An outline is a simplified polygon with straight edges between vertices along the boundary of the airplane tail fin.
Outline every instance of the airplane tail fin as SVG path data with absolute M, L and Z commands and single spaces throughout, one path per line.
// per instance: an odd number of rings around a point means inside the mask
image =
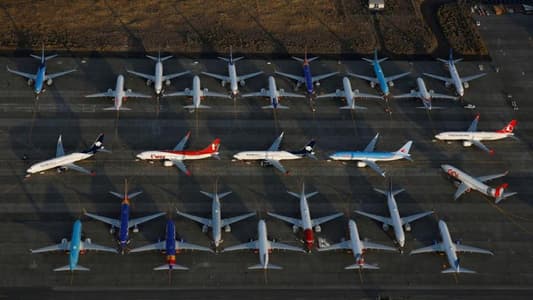
M 290 152 L 292 153 L 292 154 L 305 156 L 307 157 L 316 158 L 314 154 L 314 147 L 316 143 L 315 140 L 310 140 L 303 148 L 297 151 Z
M 79 265 L 76 265 L 72 270 L 70 266 L 71 265 L 67 265 L 60 267 L 56 268 L 53 270 L 54 272 L 69 271 L 90 271 L 90 269 Z
M 379 269 L 379 267 L 374 265 L 372 265 L 365 263 L 361 263 L 363 264 L 353 264 L 346 267 L 345 268 L 346 270 L 359 269 Z
M 401 154 L 406 159 L 411 160 L 409 152 L 412 145 L 412 141 L 408 141 L 405 145 L 403 145 L 400 149 L 396 151 L 397 154 Z
M 230 64 L 233 64 L 238 61 L 243 59 L 245 57 L 238 57 L 234 58 L 233 55 L 232 50 L 232 46 L 230 46 L 229 58 L 223 57 L 218 57 L 219 59 L 224 61 Z
M 505 193 L 505 189 L 507 189 L 508 185 L 508 183 L 504 183 L 499 186 L 495 188 L 493 194 L 495 198 L 495 204 L 497 204 L 504 199 L 505 199 L 514 195 L 518 193 L 514 192 L 508 193 Z
M 171 55 L 163 57 L 160 56 L 160 53 L 158 53 L 158 57 L 147 55 L 145 56 L 148 58 L 152 60 L 157 62 L 158 61 L 162 62 L 172 58 L 173 56 Z
M 204 153 L 217 154 L 219 150 L 220 144 L 220 139 L 218 138 L 216 138 L 213 142 L 203 149 L 198 152 Z
M 154 271 L 169 270 L 167 271 L 178 270 L 189 270 L 189 268 L 181 265 L 175 264 L 166 264 L 153 268 Z
M 260 265 L 262 264 L 259 264 L 255 265 L 248 267 L 248 269 L 253 270 L 261 270 L 261 269 L 265 270 L 270 269 L 279 270 L 283 269 L 282 267 L 277 265 L 272 264 Z
M 499 130 L 495 132 L 502 133 L 512 133 L 517 124 L 517 120 L 514 119 L 510 121 L 505 127 L 500 130 Z
M 104 149 L 103 140 L 104 142 L 104 135 L 102 132 L 97 138 L 90 148 L 83 152 L 84 153 L 89 153 L 93 154 L 100 151 L 103 151 Z

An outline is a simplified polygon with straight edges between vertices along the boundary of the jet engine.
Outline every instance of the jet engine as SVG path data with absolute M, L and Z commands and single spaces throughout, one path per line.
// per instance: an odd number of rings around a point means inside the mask
M 68 240 L 65 238 L 64 237 L 61 241 L 62 246 L 63 245 L 67 245 L 68 244 Z
M 293 233 L 297 233 L 299 231 L 299 227 L 295 225 L 292 226 Z
M 358 162 L 357 163 L 357 167 L 362 168 L 367 166 L 368 165 L 364 162 L 360 161 Z
M 388 83 L 389 87 L 393 87 L 394 85 L 393 81 L 389 81 Z
M 33 80 L 32 79 L 28 79 L 27 82 L 28 86 L 31 86 L 33 84 Z
M 321 231 L 321 226 L 320 225 L 316 225 L 314 228 L 314 230 L 316 233 L 320 233 Z
M 408 223 L 407 222 L 404 226 L 405 231 L 410 232 L 411 230 L 411 225 Z
M 138 233 L 139 232 L 139 228 L 136 226 L 135 225 L 132 231 L 134 233 Z
M 112 93 L 113 91 L 110 87 L 107 91 L 108 93 Z
M 113 235 L 115 231 L 115 227 L 113 226 L 111 226 L 109 230 L 109 232 L 112 236 Z
M 190 89 L 189 88 L 185 88 L 184 92 L 187 93 L 191 92 L 190 91 Z
M 164 166 L 167 167 L 172 167 L 174 164 L 171 162 L 173 161 L 165 160 L 163 163 Z
M 472 142 L 470 141 L 463 141 L 463 146 L 466 147 L 471 147 L 472 146 Z
M 244 80 L 240 80 L 239 83 L 241 87 L 245 86 L 245 81 Z
M 125 90 L 129 93 L 131 93 L 133 91 L 130 89 Z
M 203 91 L 204 93 L 208 93 L 208 88 L 204 88 Z
M 372 81 L 370 83 L 371 88 L 375 88 L 376 83 Z
M 469 87 L 469 83 L 467 82 L 463 82 L 463 85 L 465 89 L 468 89 Z
M 260 163 L 261 166 L 264 167 L 268 167 L 272 166 L 272 164 L 265 160 L 262 160 Z
M 152 80 L 148 79 L 147 81 L 146 79 L 146 86 L 150 86 L 152 84 Z
M 449 82 L 445 82 L 444 84 L 446 88 L 449 88 L 451 85 L 451 83 Z
M 279 89 L 280 93 L 284 93 L 285 92 L 284 89 Z
M 208 226 L 207 225 L 203 225 L 202 228 L 202 233 L 207 233 L 208 231 Z
M 92 242 L 90 238 L 86 238 L 84 242 L 84 243 L 89 244 L 93 243 Z
M 384 231 L 388 231 L 389 229 L 389 225 L 384 223 L 382 224 L 382 228 Z
M 260 91 L 262 95 L 266 95 L 266 89 L 264 88 L 263 87 Z
M 224 228 L 224 230 L 226 233 L 230 233 L 231 231 L 231 226 L 230 225 L 226 225 Z
M 317 87 L 320 86 L 320 82 L 318 81 L 316 81 L 315 84 Z
M 46 83 L 48 86 L 52 85 L 53 81 L 50 77 L 49 79 L 47 79 Z
M 166 81 L 165 79 L 165 84 L 166 86 L 170 86 L 171 82 L 171 81 L 167 79 Z
M 226 81 L 224 80 L 221 81 L 221 86 L 224 87 L 225 87 L 226 83 Z

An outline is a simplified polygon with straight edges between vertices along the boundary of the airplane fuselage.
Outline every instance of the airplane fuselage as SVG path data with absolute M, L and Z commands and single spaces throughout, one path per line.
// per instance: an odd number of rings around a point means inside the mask
M 488 196 L 494 197 L 495 190 L 482 182 L 460 170 L 452 166 L 448 165 L 442 165 L 441 167 L 448 175 L 461 182 L 468 186 L 469 189 L 473 189 L 478 191 Z
M 154 82 L 154 89 L 156 94 L 159 95 L 161 94 L 163 87 L 162 76 L 163 78 L 163 66 L 161 61 L 157 61 L 155 65 L 155 72 L 154 77 L 155 81 Z
M 452 240 L 449 231 L 445 222 L 441 220 L 440 220 L 438 224 L 439 228 L 439 231 L 442 238 L 442 243 L 444 251 L 447 257 L 448 263 L 449 264 L 451 268 L 453 268 L 457 270 L 458 266 L 458 258 L 456 249 L 455 245 Z
M 269 76 L 268 80 L 269 82 L 269 90 L 268 90 L 270 101 L 271 101 L 271 105 L 275 108 L 278 106 L 279 102 L 279 93 L 277 89 L 275 80 L 273 76 Z
M 385 77 L 379 62 L 376 60 L 374 60 L 373 65 L 374 72 L 379 83 L 380 88 L 385 96 L 389 95 L 390 91 Z
M 405 234 L 402 225 L 401 219 L 397 205 L 397 204 L 394 197 L 391 192 L 387 192 L 387 203 L 394 233 L 396 240 L 400 246 L 401 247 L 403 247 L 405 243 Z
M 335 152 L 329 157 L 333 160 L 342 160 L 347 161 L 351 160 L 366 161 L 364 160 L 373 161 L 388 161 L 399 160 L 405 157 L 394 152 L 375 152 L 353 151 L 346 151 L 344 152 Z
M 164 150 L 162 151 L 145 151 L 138 154 L 137 157 L 142 160 L 195 160 L 207 158 L 211 157 L 218 154 L 218 152 L 209 152 L 201 151 L 183 150 L 179 151 L 169 150 Z
M 233 95 L 237 95 L 239 93 L 238 86 L 238 79 L 236 71 L 236 67 L 235 63 L 230 62 L 229 64 L 228 62 L 228 71 L 230 82 L 230 88 Z
M 303 192 L 300 196 L 300 214 L 302 223 L 302 227 L 304 236 L 304 242 L 308 250 L 311 250 L 314 244 L 314 237 L 310 212 L 307 200 L 305 195 Z
M 464 96 L 464 87 L 455 65 L 453 61 L 449 61 L 448 63 L 448 67 L 451 79 L 458 95 L 463 96 Z
M 352 89 L 350 80 L 346 77 L 344 77 L 343 80 L 344 97 L 346 101 L 348 106 L 353 106 L 355 96 Z
M 270 242 L 268 241 L 266 224 L 263 219 L 258 222 L 258 248 L 260 264 L 266 269 L 268 266 L 269 260 Z
M 123 101 L 125 100 L 124 85 L 124 79 L 123 75 L 118 75 L 116 82 L 114 100 L 114 104 L 115 108 L 119 109 L 122 105 Z
M 212 205 L 212 211 L 211 215 L 212 225 L 212 230 L 213 242 L 215 246 L 215 248 L 219 246 L 222 241 L 222 237 L 221 216 L 221 211 L 220 202 L 218 196 L 218 194 L 215 194 Z
M 286 151 L 244 151 L 238 153 L 234 155 L 234 158 L 240 160 L 290 160 L 299 159 L 303 157 L 300 155 L 296 155 L 290 152 Z
M 200 106 L 202 98 L 204 97 L 203 92 L 201 89 L 200 80 L 201 79 L 197 76 L 194 76 L 193 79 L 192 95 L 193 101 L 193 105 L 197 108 Z
M 119 244 L 122 250 L 124 251 L 129 241 L 129 227 L 128 225 L 129 221 L 130 207 L 129 202 L 125 201 L 121 204 L 120 221 L 120 225 L 118 237 Z
M 43 63 L 41 63 L 37 71 L 34 84 L 34 90 L 35 94 L 40 94 L 43 90 L 46 74 L 46 65 Z
M 491 132 L 475 131 L 477 132 L 461 131 L 450 131 L 448 132 L 443 132 L 436 135 L 435 134 L 435 138 L 442 140 L 451 140 L 449 141 L 457 140 L 462 140 L 466 141 L 471 140 L 476 140 L 480 141 L 485 140 L 498 140 L 506 138 L 514 135 L 513 133 Z
M 166 232 L 165 249 L 166 259 L 170 269 L 175 265 L 176 261 L 176 237 L 175 226 L 172 220 L 168 220 L 167 223 L 166 228 Z
M 352 250 L 352 254 L 357 264 L 361 265 L 364 264 L 363 254 L 364 250 L 362 245 L 360 239 L 357 226 L 355 222 L 351 219 L 348 224 L 349 234 L 350 242 L 349 240 L 350 249 Z
M 313 84 L 313 80 L 309 63 L 306 60 L 303 64 L 303 69 L 304 77 L 306 88 L 308 94 L 313 94 L 314 92 Z
M 421 77 L 417 78 L 417 82 L 419 97 L 422 101 L 424 105 L 426 108 L 431 110 L 432 104 L 432 99 L 431 95 L 428 91 L 426 87 L 425 83 Z
M 69 154 L 63 156 L 57 157 L 47 160 L 34 164 L 27 169 L 26 173 L 32 174 L 45 171 L 53 168 L 57 168 L 72 163 L 82 160 L 86 159 L 94 155 L 93 153 L 84 153 L 77 152 Z
M 76 221 L 73 226 L 71 240 L 70 239 L 69 256 L 69 265 L 70 271 L 74 271 L 78 263 L 80 251 L 81 243 L 81 239 L 82 225 L 80 220 L 76 220 Z

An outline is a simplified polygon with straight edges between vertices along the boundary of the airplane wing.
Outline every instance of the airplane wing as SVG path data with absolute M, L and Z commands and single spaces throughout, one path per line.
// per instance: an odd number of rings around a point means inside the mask
M 347 74 L 351 76 L 356 77 L 361 79 L 366 80 L 370 82 L 379 83 L 378 79 L 376 78 L 362 75 L 348 72 Z
M 279 149 L 279 147 L 284 135 L 284 132 L 282 132 L 276 139 L 272 144 L 267 150 L 268 151 L 278 151 Z
M 433 214 L 433 211 L 429 211 L 421 213 L 420 213 L 405 217 L 401 218 L 401 221 L 402 225 L 413 222 L 428 215 Z
M 364 150 L 364 152 L 373 152 L 375 148 L 375 146 L 379 137 L 379 133 L 378 132 L 375 136 L 369 143 Z
M 347 249 L 351 249 L 350 244 L 350 240 L 346 240 L 348 241 L 345 241 L 331 245 L 326 247 L 322 247 L 318 248 L 319 253 L 320 252 L 323 251 L 340 250 Z
M 35 250 L 31 249 L 31 253 L 39 253 L 55 251 L 67 251 L 69 250 L 70 242 L 66 242 L 68 243 L 61 243 L 36 249 Z
M 185 213 L 181 212 L 178 210 L 176 210 L 176 213 L 179 215 L 194 221 L 207 226 L 211 227 L 212 225 L 212 223 L 210 219 L 200 217 Z
M 132 98 L 132 97 L 135 98 L 152 98 L 151 96 L 139 93 L 132 92 L 126 91 L 125 92 L 125 97 Z
M 250 212 L 252 213 L 244 214 L 239 216 L 228 218 L 222 219 L 221 222 L 221 227 L 222 227 L 233 224 L 234 223 L 242 220 L 256 215 L 256 213 L 254 212 Z
M 489 175 L 477 177 L 476 179 L 482 182 L 484 182 L 492 180 L 506 176 L 508 173 L 509 172 L 504 172 L 504 173 Z
M 174 159 L 172 160 L 170 160 L 176 167 L 187 175 L 189 175 L 191 174 L 189 170 L 188 170 L 186 166 L 183 162 L 182 160 Z
M 47 74 L 45 77 L 45 81 L 49 79 L 52 79 L 65 75 L 76 71 L 76 69 L 72 69 L 70 70 L 69 70 L 52 74 Z
M 91 175 L 94 173 L 89 170 L 85 168 L 79 166 L 73 163 L 69 163 L 71 164 L 62 165 L 61 167 L 76 171 L 87 174 Z
M 179 92 L 175 92 L 167 94 L 164 94 L 163 97 L 181 96 L 192 96 L 192 91 L 187 89 L 185 91 Z
M 461 252 L 465 252 L 476 253 L 492 255 L 494 254 L 490 251 L 479 248 L 461 244 L 455 243 L 456 251 Z
M 423 75 L 439 80 L 449 83 L 452 83 L 452 79 L 450 78 L 440 76 L 428 73 L 423 73 Z
M 392 225 L 392 220 L 389 218 L 384 217 L 373 214 L 372 214 L 357 210 L 354 211 L 359 214 L 370 218 L 378 221 L 385 224 Z
M 189 243 L 177 241 L 176 242 L 175 246 L 177 250 L 193 250 L 200 251 L 213 252 L 213 250 L 207 247 L 205 247 Z
M 420 93 L 417 91 L 412 91 L 412 92 L 404 94 L 396 95 L 395 95 L 392 97 L 396 99 L 407 98 L 415 98 L 420 97 Z
M 186 134 L 174 148 L 173 150 L 175 151 L 179 151 L 183 150 L 190 136 L 191 132 L 192 131 L 188 131 Z
M 366 241 L 361 241 L 362 245 L 363 243 L 363 248 L 368 249 L 378 250 L 391 251 L 397 251 L 398 249 L 396 248 L 380 244 Z
M 60 157 L 65 155 L 65 153 L 62 142 L 62 136 L 60 135 L 57 142 L 56 149 L 56 157 Z
M 250 242 L 241 244 L 229 247 L 223 249 L 222 252 L 227 252 L 231 251 L 257 249 L 258 247 L 258 241 L 252 241 Z
M 299 82 L 305 82 L 305 78 L 300 76 L 295 75 L 281 72 L 277 71 L 275 71 L 276 74 L 289 78 L 295 80 Z
M 89 98 L 106 97 L 114 97 L 115 95 L 115 91 L 112 91 L 108 92 L 98 93 L 87 95 L 86 94 L 85 98 Z
M 281 161 L 270 159 L 265 160 L 277 169 L 284 174 L 287 174 L 288 172 L 280 162 Z
M 160 242 L 147 245 L 136 248 L 130 250 L 130 252 L 134 253 L 136 252 L 140 252 L 156 250 L 165 250 L 166 248 L 166 241 L 160 241 Z
M 410 252 L 410 255 L 422 253 L 439 252 L 444 252 L 444 247 L 443 243 L 436 243 L 434 244 L 429 246 L 416 249 Z
M 385 171 L 384 171 L 380 168 L 378 164 L 373 161 L 368 160 L 364 160 L 363 162 L 372 169 L 376 172 L 382 176 L 385 176 Z
M 313 76 L 312 79 L 313 83 L 319 81 L 333 76 L 337 74 L 339 74 L 339 72 L 331 72 L 333 73 L 322 74 L 324 75 Z
M 388 82 L 393 81 L 397 79 L 401 78 L 408 75 L 409 73 L 410 75 L 410 72 L 406 72 L 404 73 L 403 73 L 387 77 L 385 77 L 385 81 Z
M 227 76 L 225 76 L 217 74 L 206 72 L 202 72 L 200 73 L 217 79 L 223 81 L 229 82 L 230 80 L 231 79 Z
M 92 243 L 93 242 L 86 243 L 88 242 L 81 242 L 80 248 L 83 250 L 96 251 L 100 251 L 109 252 L 118 253 L 117 249 L 110 247 L 100 245 Z
M 468 187 L 463 181 L 458 187 L 454 195 L 454 200 L 456 200 L 469 189 L 469 185 Z
M 337 213 L 335 214 L 323 217 L 312 219 L 311 222 L 313 227 L 329 221 L 339 217 L 343 215 L 343 213 Z
M 470 140 L 471 143 L 482 150 L 488 153 L 493 153 L 491 149 L 490 149 L 480 141 L 478 140 Z
M 340 93 L 335 92 L 333 93 L 329 93 L 317 96 L 316 98 L 318 99 L 321 98 L 329 98 L 340 97 L 344 97 L 344 92 L 342 91 L 340 91 Z
M 432 92 L 434 93 L 429 92 L 432 98 L 445 99 L 456 100 L 459 98 L 457 97 L 451 96 L 443 94 L 437 93 Z
M 166 214 L 165 212 L 161 212 L 147 216 L 133 219 L 130 219 L 128 222 L 128 228 L 134 227 L 135 226 L 149 221 L 158 217 L 162 216 Z
M 353 92 L 355 97 L 362 98 L 379 99 L 383 99 L 383 97 L 366 93 L 361 93 L 357 90 L 354 90 Z
M 477 128 L 479 117 L 478 115 L 472 122 L 468 129 L 467 130 L 467 131 L 472 132 L 478 131 L 477 130 Z
M 155 77 L 152 75 L 142 73 L 130 70 L 127 70 L 128 73 L 133 74 L 140 77 L 153 82 L 155 81 Z
M 187 70 L 187 71 L 182 72 L 178 73 L 169 74 L 162 76 L 162 80 L 164 81 L 173 79 L 190 73 L 191 72 Z
M 215 97 L 231 99 L 231 95 L 230 97 L 229 95 L 215 92 L 207 91 L 208 92 L 203 92 L 204 96 L 209 97 Z
M 461 78 L 461 81 L 462 83 L 474 80 L 475 79 L 482 77 L 486 75 L 486 73 L 480 73 L 480 74 L 464 77 Z
M 259 72 L 252 73 L 240 76 L 238 76 L 238 80 L 241 81 L 247 80 L 248 79 L 259 75 L 264 73 L 263 71 L 259 71 Z
M 268 95 L 268 90 L 263 91 L 251 93 L 244 94 L 240 97 L 246 98 L 247 97 L 267 97 Z
M 298 252 L 305 252 L 304 250 L 299 247 L 297 247 L 289 245 L 283 243 L 275 242 L 270 242 L 270 249 L 277 250 L 295 251 Z
M 295 218 L 284 216 L 277 214 L 269 212 L 267 212 L 268 215 L 286 222 L 290 223 L 299 227 L 302 227 L 302 223 L 301 220 Z
M 31 74 L 22 72 L 15 70 L 13 70 L 8 67 L 7 66 L 7 71 L 14 74 L 24 77 L 28 79 L 36 80 L 34 79 L 36 78 L 35 74 Z
M 98 215 L 86 212 L 84 214 L 89 217 L 102 222 L 105 223 L 106 223 L 117 228 L 120 228 L 120 220 L 116 219 L 114 219 Z
M 280 90 L 279 93 L 281 97 L 287 97 L 302 98 L 306 98 L 306 96 L 299 94 L 287 92 Z

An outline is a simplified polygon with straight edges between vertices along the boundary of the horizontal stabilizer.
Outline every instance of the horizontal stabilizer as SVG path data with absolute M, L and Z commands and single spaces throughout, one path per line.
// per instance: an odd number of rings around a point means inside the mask
M 259 264 L 255 265 L 248 267 L 248 269 L 253 270 L 259 270 L 264 269 L 262 270 L 272 269 L 279 270 L 284 269 L 280 266 L 271 264 L 264 265 L 266 266 Z
M 464 268 L 460 268 L 458 267 L 457 269 L 453 268 L 449 268 L 445 270 L 444 270 L 440 272 L 446 274 L 453 273 L 463 273 L 474 274 L 477 272 L 472 270 Z
M 350 265 L 344 268 L 347 270 L 356 269 L 379 269 L 379 267 L 377 266 L 364 263 L 362 264 L 356 264 Z
M 128 111 L 132 109 L 125 107 L 120 106 L 122 107 L 108 107 L 103 109 L 103 110 L 108 111 Z
M 278 105 L 275 107 L 272 105 L 268 105 L 266 106 L 262 106 L 262 109 L 289 109 L 289 107 L 287 106 L 282 105 Z
M 354 105 L 351 106 L 349 105 L 345 106 L 342 106 L 338 109 L 349 110 L 366 110 L 367 108 L 362 106 Z
M 201 109 L 199 108 L 207 109 L 211 108 L 211 106 L 205 105 L 187 105 L 183 107 L 186 109 Z
M 154 271 L 169 270 L 169 271 L 174 270 L 190 270 L 187 267 L 175 264 L 171 265 L 170 264 L 167 264 L 163 265 L 153 268 Z
M 72 269 L 71 270 L 70 265 L 66 265 L 52 270 L 56 272 L 61 271 L 90 271 L 90 269 L 79 265 L 77 265 Z

